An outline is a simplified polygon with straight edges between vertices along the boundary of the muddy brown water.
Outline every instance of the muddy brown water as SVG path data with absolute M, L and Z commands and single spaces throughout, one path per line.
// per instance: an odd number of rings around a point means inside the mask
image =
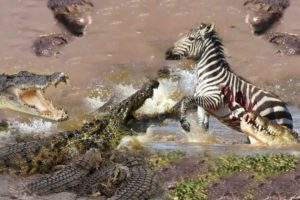
M 95 88 L 99 87 L 108 91 L 115 84 L 132 85 L 136 88 L 148 77 L 155 74 L 156 70 L 165 65 L 180 66 L 185 62 L 164 61 L 164 52 L 180 36 L 191 28 L 196 26 L 202 22 L 214 22 L 224 42 L 229 62 L 233 70 L 257 85 L 279 91 L 284 94 L 287 101 L 292 101 L 296 105 L 292 108 L 296 130 L 300 131 L 300 116 L 297 104 L 300 105 L 299 96 L 300 80 L 299 57 L 295 56 L 289 57 L 276 54 L 275 48 L 260 37 L 253 36 L 244 20 L 245 16 L 241 1 L 231 0 L 140 0 L 94 0 L 93 24 L 88 27 L 87 33 L 84 37 L 76 39 L 62 50 L 62 54 L 51 58 L 44 58 L 36 57 L 31 49 L 32 41 L 40 35 L 53 33 L 61 30 L 46 6 L 46 0 L 1 0 L 0 5 L 1 10 L 0 15 L 0 73 L 16 73 L 21 70 L 26 70 L 38 73 L 50 73 L 56 71 L 62 71 L 70 76 L 70 84 L 66 86 L 60 85 L 58 89 L 50 88 L 47 93 L 55 103 L 66 109 L 70 116 L 69 120 L 58 124 L 58 129 L 72 129 L 80 126 L 84 118 L 91 110 L 86 103 L 86 97 L 90 95 Z M 300 1 L 293 1 L 276 27 L 276 30 L 300 34 L 300 28 L 298 22 L 299 17 Z M 9 111 L 0 111 L 0 117 L 12 120 L 27 120 L 32 117 Z M 233 132 L 213 120 L 214 130 L 224 133 L 224 137 Z M 160 143 L 152 147 L 177 148 L 179 144 L 168 143 Z M 231 150 L 230 146 L 218 146 L 210 145 L 209 147 L 201 146 L 196 148 L 227 149 Z

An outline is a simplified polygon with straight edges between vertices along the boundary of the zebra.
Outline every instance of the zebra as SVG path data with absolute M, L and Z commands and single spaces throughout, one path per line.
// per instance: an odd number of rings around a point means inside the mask
M 181 101 L 180 110 L 180 122 L 183 129 L 188 132 L 190 131 L 190 125 L 186 118 L 187 108 L 193 104 L 197 104 L 197 113 L 200 126 L 207 131 L 209 127 L 209 116 L 212 115 L 229 127 L 241 132 L 240 127 L 240 121 L 241 117 L 245 116 L 248 111 L 253 111 L 266 118 L 276 123 L 287 127 L 293 130 L 293 120 L 285 102 L 282 101 L 279 97 L 272 93 L 261 89 L 240 76 L 234 73 L 231 69 L 225 57 L 224 48 L 222 41 L 215 29 L 214 24 L 208 23 L 202 23 L 197 27 L 192 29 L 184 35 L 170 48 L 166 52 L 164 57 L 168 60 L 178 60 L 185 58 L 195 61 L 195 71 L 197 78 L 197 84 L 193 95 L 184 97 Z M 223 91 L 224 88 L 230 90 L 232 95 L 231 101 L 236 102 L 235 99 L 243 95 L 245 102 L 238 104 L 237 103 L 230 107 L 224 101 L 226 92 Z M 254 143 L 255 141 L 250 138 L 250 142 Z

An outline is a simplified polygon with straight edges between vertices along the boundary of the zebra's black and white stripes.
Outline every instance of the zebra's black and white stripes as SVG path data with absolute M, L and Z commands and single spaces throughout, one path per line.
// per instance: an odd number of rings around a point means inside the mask
M 184 58 L 192 59 L 196 61 L 197 85 L 194 95 L 189 97 L 185 97 L 181 105 L 181 123 L 183 128 L 188 131 L 189 129 L 189 124 L 186 120 L 186 107 L 192 103 L 196 103 L 198 107 L 198 112 L 199 120 L 203 128 L 207 129 L 209 114 L 213 115 L 221 121 L 236 130 L 240 130 L 239 120 L 235 120 L 249 111 L 254 111 L 261 115 L 278 124 L 284 125 L 291 129 L 293 128 L 293 124 L 292 117 L 285 103 L 281 100 L 275 94 L 262 90 L 236 74 L 232 72 L 225 58 L 223 45 L 217 33 L 214 29 L 214 25 L 202 23 L 199 27 L 193 29 L 178 40 L 166 53 L 166 59 L 177 60 Z M 236 109 L 233 107 L 229 108 L 228 104 L 224 103 L 224 94 L 221 89 L 225 87 L 229 89 L 232 94 L 229 101 L 236 102 L 236 98 L 243 97 Z

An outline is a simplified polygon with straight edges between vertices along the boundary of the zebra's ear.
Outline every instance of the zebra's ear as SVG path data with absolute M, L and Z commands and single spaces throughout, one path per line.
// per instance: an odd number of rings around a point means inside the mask
M 211 24 L 207 26 L 207 33 L 209 33 L 213 31 L 215 27 L 214 23 L 211 23 Z
M 204 39 L 210 37 L 212 32 L 213 32 L 214 28 L 215 27 L 213 23 L 212 24 L 208 24 L 205 29 L 203 35 L 203 37 Z

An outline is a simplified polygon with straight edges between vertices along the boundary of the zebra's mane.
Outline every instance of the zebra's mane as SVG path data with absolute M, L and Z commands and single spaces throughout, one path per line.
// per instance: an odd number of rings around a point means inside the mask
M 223 61 L 222 65 L 219 67 L 223 67 L 228 70 L 231 71 L 231 69 L 228 62 L 226 61 L 225 50 L 222 39 L 220 37 L 216 30 L 213 29 L 210 33 L 209 38 L 212 42 L 214 45 L 215 48 L 216 46 L 219 50 L 219 55 L 224 58 Z
M 223 67 L 229 71 L 233 73 L 242 80 L 251 84 L 252 84 L 252 82 L 243 77 L 239 75 L 231 69 L 230 65 L 229 64 L 226 59 L 225 50 L 223 42 L 218 33 L 215 29 L 210 32 L 210 39 L 213 41 L 214 45 L 218 46 L 221 54 L 221 57 L 222 55 L 224 59 L 221 66 L 219 67 Z
M 209 36 L 212 41 L 219 47 L 222 53 L 224 53 L 224 47 L 223 42 L 218 33 L 215 29 L 210 32 L 210 36 Z

